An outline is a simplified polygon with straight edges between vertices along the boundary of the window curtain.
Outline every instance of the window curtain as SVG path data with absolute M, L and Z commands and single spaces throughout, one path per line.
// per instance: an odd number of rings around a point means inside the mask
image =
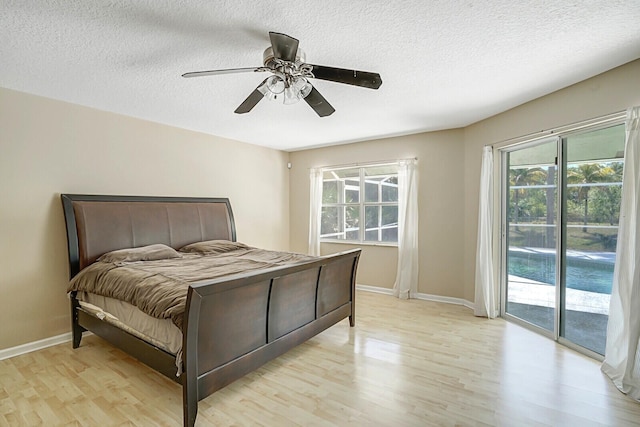
M 398 162 L 398 261 L 397 274 L 393 289 L 394 295 L 401 299 L 408 299 L 417 292 L 418 273 L 418 201 L 416 160 L 403 160 Z
M 478 226 L 476 261 L 474 314 L 481 317 L 496 318 L 497 310 L 495 299 L 495 288 L 492 246 L 493 214 L 493 148 L 487 145 L 483 150 L 480 182 Z
M 634 107 L 627 111 L 625 152 L 620 217 L 612 291 L 611 295 L 605 354 L 602 370 L 610 377 L 618 389 L 636 400 L 640 400 L 640 229 L 638 222 L 640 212 L 640 107 Z
M 314 256 L 320 256 L 321 211 L 322 201 L 323 177 L 323 170 L 320 168 L 311 168 L 310 173 L 310 209 L 309 232 L 309 243 L 308 254 Z

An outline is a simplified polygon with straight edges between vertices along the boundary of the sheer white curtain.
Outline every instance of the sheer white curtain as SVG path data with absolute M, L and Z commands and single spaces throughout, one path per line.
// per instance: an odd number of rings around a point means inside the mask
M 309 233 L 309 247 L 308 249 L 309 255 L 320 256 L 320 237 L 322 196 L 323 182 L 323 170 L 320 168 L 311 168 L 310 173 L 310 210 Z
M 640 229 L 638 222 L 640 211 L 640 106 L 627 110 L 625 156 L 620 219 L 609 316 L 605 354 L 602 369 L 620 390 L 636 400 L 640 400 Z
M 416 160 L 403 160 L 398 163 L 398 262 L 396 279 L 393 290 L 395 296 L 401 299 L 407 299 L 417 293 L 418 273 L 418 200 Z
M 493 213 L 493 148 L 487 145 L 483 150 L 479 197 L 479 207 L 476 264 L 475 285 L 475 302 L 474 315 L 483 317 L 494 318 L 498 315 L 495 299 L 495 290 L 492 245 Z

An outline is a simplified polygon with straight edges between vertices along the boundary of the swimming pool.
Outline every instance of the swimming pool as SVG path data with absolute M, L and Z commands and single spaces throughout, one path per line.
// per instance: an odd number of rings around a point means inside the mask
M 566 281 L 569 288 L 604 294 L 611 294 L 615 257 L 615 253 L 594 253 L 572 252 L 567 254 L 566 263 Z M 508 256 L 508 274 L 551 285 L 555 285 L 555 254 L 552 250 L 533 248 L 510 248 Z

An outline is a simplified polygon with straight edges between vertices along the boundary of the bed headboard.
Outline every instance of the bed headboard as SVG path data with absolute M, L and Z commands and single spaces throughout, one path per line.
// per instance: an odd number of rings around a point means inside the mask
M 85 267 L 94 262 L 100 255 L 113 250 L 163 243 L 176 249 L 193 242 L 219 239 L 236 241 L 236 234 L 232 210 L 228 198 L 159 197 L 61 194 L 66 225 L 69 256 L 70 276 L 72 278 Z

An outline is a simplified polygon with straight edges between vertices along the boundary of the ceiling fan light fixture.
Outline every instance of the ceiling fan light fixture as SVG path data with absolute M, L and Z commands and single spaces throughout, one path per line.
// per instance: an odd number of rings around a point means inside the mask
M 292 85 L 299 99 L 302 99 L 309 95 L 313 87 L 305 77 L 298 76 L 293 78 Z
M 287 105 L 298 103 L 301 98 L 298 97 L 298 95 L 292 87 L 290 87 L 285 90 L 285 95 L 283 101 L 284 104 Z
M 272 75 L 265 80 L 257 89 L 265 98 L 271 101 L 281 101 L 284 97 L 284 93 L 286 88 L 286 84 L 280 76 L 276 75 Z
M 286 83 L 279 75 L 274 75 L 268 78 L 265 85 L 269 92 L 273 93 L 274 95 L 278 95 L 283 93 L 286 87 Z
M 307 79 L 301 76 L 295 76 L 291 78 L 284 79 L 278 75 L 273 75 L 266 79 L 266 81 L 256 89 L 267 99 L 273 101 L 281 102 L 288 105 L 296 103 L 308 96 L 312 89 L 312 86 Z
M 312 89 L 312 85 L 308 82 L 306 78 L 300 76 L 292 77 L 289 87 L 285 88 L 285 93 L 284 104 L 293 104 L 298 102 L 308 96 Z

